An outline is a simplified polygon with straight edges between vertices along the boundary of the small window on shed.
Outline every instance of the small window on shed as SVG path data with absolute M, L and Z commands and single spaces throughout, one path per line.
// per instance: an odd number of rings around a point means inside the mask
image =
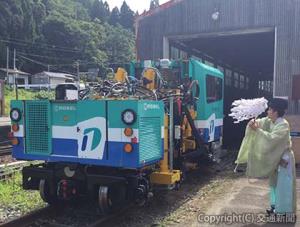
M 207 75 L 206 80 L 206 89 L 207 103 L 210 103 L 221 100 L 223 97 L 223 91 L 222 86 L 223 88 L 223 83 L 222 79 L 211 75 Z
M 225 72 L 225 82 L 226 86 L 232 86 L 232 71 L 230 69 L 226 69 Z
M 249 77 L 246 77 L 246 87 L 245 87 L 247 91 L 249 88 Z
M 239 88 L 239 74 L 235 72 L 234 75 L 234 87 Z
M 241 89 L 245 89 L 245 76 L 244 75 L 240 75 L 240 87 Z

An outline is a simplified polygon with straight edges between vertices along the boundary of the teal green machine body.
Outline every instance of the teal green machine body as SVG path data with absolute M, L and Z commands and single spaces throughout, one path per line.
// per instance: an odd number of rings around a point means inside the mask
M 223 126 L 224 84 L 224 75 L 220 70 L 202 63 L 198 60 L 192 58 L 189 60 L 170 60 L 166 69 L 166 64 L 162 65 L 160 61 L 151 61 L 131 62 L 130 67 L 130 76 L 135 77 L 140 77 L 142 72 L 145 67 L 154 67 L 159 69 L 162 73 L 163 78 L 167 80 L 170 78 L 166 78 L 171 75 L 176 78 L 176 86 L 183 84 L 187 80 L 194 80 L 198 81 L 200 91 L 196 106 L 197 115 L 195 121 L 195 125 L 202 136 L 202 139 L 207 143 L 215 141 L 219 141 L 222 137 Z

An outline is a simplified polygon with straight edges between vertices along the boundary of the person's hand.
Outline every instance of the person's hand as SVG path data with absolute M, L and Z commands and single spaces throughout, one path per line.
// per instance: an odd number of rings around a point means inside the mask
M 248 123 L 248 124 L 251 129 L 256 130 L 260 127 L 259 126 L 257 122 L 253 119 Z

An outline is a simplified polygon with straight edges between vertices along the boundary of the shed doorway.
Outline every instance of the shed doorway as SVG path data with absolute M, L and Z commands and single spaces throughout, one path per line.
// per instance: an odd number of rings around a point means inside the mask
M 171 36 L 167 38 L 168 48 L 163 48 L 168 51 L 167 55 L 172 59 L 187 58 L 193 57 L 198 59 L 204 63 L 217 68 L 224 73 L 225 80 L 224 101 L 224 116 L 223 143 L 225 148 L 238 148 L 243 138 L 246 122 L 238 124 L 234 124 L 232 118 L 228 116 L 230 112 L 232 102 L 237 99 L 244 98 L 248 98 L 264 97 L 268 99 L 273 97 L 273 82 L 276 74 L 275 70 L 276 58 L 276 28 L 261 28 L 263 29 L 235 31 L 214 33 L 195 34 L 184 36 Z

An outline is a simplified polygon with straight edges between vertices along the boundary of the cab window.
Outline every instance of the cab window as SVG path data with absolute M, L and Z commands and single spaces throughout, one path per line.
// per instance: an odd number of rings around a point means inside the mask
M 207 75 L 206 78 L 206 91 L 207 103 L 210 103 L 215 102 L 221 100 L 222 100 L 223 96 L 222 87 L 223 87 L 223 83 L 222 79 L 211 75 Z

